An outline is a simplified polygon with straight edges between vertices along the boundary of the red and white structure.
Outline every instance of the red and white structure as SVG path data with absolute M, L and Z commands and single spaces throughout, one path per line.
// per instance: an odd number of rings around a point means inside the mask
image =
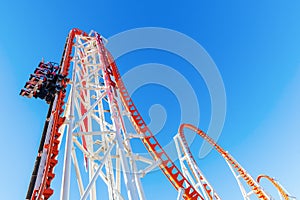
M 108 200 L 132 200 L 147 199 L 143 189 L 142 178 L 155 168 L 159 167 L 173 186 L 178 192 L 178 200 L 184 199 L 195 200 L 217 200 L 221 199 L 199 168 L 189 149 L 183 132 L 183 128 L 189 128 L 197 133 L 212 145 L 224 158 L 232 170 L 241 188 L 244 199 L 249 199 L 252 194 L 260 199 L 267 200 L 271 199 L 258 184 L 233 158 L 229 153 L 225 151 L 203 132 L 192 125 L 184 124 L 180 127 L 179 132 L 174 138 L 179 158 L 181 171 L 172 161 L 149 129 L 138 111 L 125 87 L 113 58 L 105 47 L 105 41 L 98 33 L 93 31 L 89 34 L 77 29 L 72 29 L 68 35 L 59 70 L 61 77 L 69 76 L 70 80 L 65 78 L 60 81 L 60 88 L 50 103 L 49 109 L 42 136 L 41 142 L 26 199 L 47 199 L 51 197 L 54 191 L 51 187 L 51 182 L 58 174 L 54 173 L 58 154 L 63 155 L 63 173 L 58 175 L 62 177 L 60 193 L 60 200 L 79 199 L 88 199 L 93 200 L 98 199 L 100 193 L 98 184 L 106 185 Z M 139 155 L 132 144 L 134 140 L 141 140 L 152 159 Z M 249 187 L 248 193 L 240 184 L 241 179 L 245 180 Z M 60 152 L 61 139 L 65 133 L 64 152 Z M 76 190 L 71 183 L 71 176 L 77 180 Z M 78 190 L 79 197 L 71 197 L 71 191 Z M 145 163 L 140 167 L 139 163 Z
M 280 197 L 280 200 L 296 200 L 296 197 L 294 197 L 291 195 L 289 193 L 279 182 L 279 181 L 274 178 L 271 177 L 267 175 L 259 175 L 257 178 L 257 182 L 260 183 L 261 179 L 265 179 L 272 183 L 272 184 L 277 190 Z

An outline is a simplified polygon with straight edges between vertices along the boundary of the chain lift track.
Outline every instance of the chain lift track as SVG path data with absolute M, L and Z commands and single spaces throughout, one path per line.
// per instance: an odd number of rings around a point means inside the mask
M 47 100 L 49 108 L 34 168 L 26 197 L 29 200 L 49 199 L 55 191 L 50 187 L 55 176 L 54 169 L 56 165 L 61 142 L 62 134 L 66 134 L 65 139 L 65 149 L 60 199 L 65 200 L 70 199 L 71 167 L 73 163 L 80 199 L 84 200 L 88 197 L 92 200 L 97 199 L 97 193 L 96 180 L 100 178 L 107 188 L 109 200 L 120 200 L 127 199 L 131 200 L 146 199 L 140 179 L 155 168 L 159 167 L 169 181 L 178 192 L 178 200 L 184 199 L 189 200 L 217 200 L 221 199 L 199 169 L 189 149 L 183 132 L 184 128 L 191 129 L 211 144 L 224 158 L 234 174 L 242 192 L 245 200 L 248 200 L 250 195 L 255 194 L 259 199 L 266 200 L 271 199 L 258 184 L 233 158 L 228 152 L 224 150 L 202 131 L 194 126 L 187 124 L 181 124 L 178 134 L 174 138 L 180 161 L 182 173 L 169 157 L 146 124 L 133 102 L 122 80 L 116 64 L 112 56 L 104 46 L 104 40 L 95 30 L 88 34 L 78 29 L 72 29 L 67 37 L 61 62 L 59 66 L 59 75 L 64 78 L 59 80 L 60 89 L 56 91 L 55 95 L 51 101 Z M 139 138 L 151 156 L 146 158 L 134 152 L 131 147 L 131 141 Z M 251 189 L 247 194 L 239 179 L 244 179 Z M 82 170 L 77 158 L 78 154 L 83 156 L 85 170 Z M 30 91 L 25 89 L 21 96 L 32 97 Z M 64 101 L 67 87 L 70 87 L 66 105 Z M 138 167 L 137 162 L 141 162 L 147 165 L 146 167 Z M 192 173 L 192 177 L 184 164 L 185 160 Z M 70 73 L 72 77 L 71 82 L 66 78 Z M 122 189 L 125 184 L 125 195 Z

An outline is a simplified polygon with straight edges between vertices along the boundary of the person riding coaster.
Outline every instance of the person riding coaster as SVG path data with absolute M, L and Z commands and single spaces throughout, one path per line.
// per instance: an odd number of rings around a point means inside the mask
M 59 64 L 54 62 L 52 62 L 44 63 L 43 61 L 41 62 L 40 62 L 37 68 L 42 69 L 47 69 L 51 71 L 52 72 L 58 72 L 59 66 Z
M 22 89 L 20 93 L 21 96 L 25 96 L 29 98 L 33 97 L 38 98 L 45 100 L 49 105 L 54 98 L 56 93 L 62 90 L 65 92 L 65 89 L 62 87 L 61 82 L 63 80 L 67 82 L 70 80 L 66 78 L 66 76 L 59 74 L 59 64 L 52 62 L 44 63 L 44 61 L 41 61 L 38 66 L 34 71 L 34 74 L 30 74 L 30 76 L 29 81 L 27 81 L 24 87 L 26 89 Z
M 32 81 L 37 81 L 41 83 L 44 81 L 48 80 L 47 79 L 45 76 L 41 75 L 34 74 L 30 74 L 30 76 L 29 80 Z
M 34 96 L 34 92 L 32 90 L 22 89 L 21 90 L 21 91 L 19 95 L 29 97 L 27 98 L 32 98 Z

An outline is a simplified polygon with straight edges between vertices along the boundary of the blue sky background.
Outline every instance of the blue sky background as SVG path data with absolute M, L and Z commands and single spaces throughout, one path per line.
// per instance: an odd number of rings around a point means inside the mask
M 71 28 L 76 27 L 88 32 L 93 29 L 107 37 L 129 29 L 149 26 L 170 28 L 190 36 L 203 46 L 210 55 L 218 67 L 225 85 L 227 98 L 227 114 L 223 132 L 218 142 L 226 149 L 255 177 L 262 172 L 275 177 L 295 196 L 300 197 L 300 147 L 299 143 L 300 93 L 300 2 L 295 0 L 285 1 L 192 1 L 188 2 L 178 1 L 160 1 L 154 0 L 149 2 L 131 1 L 90 1 L 86 2 L 66 1 L 38 1 L 2 2 L 0 8 L 0 88 L 2 92 L 0 100 L 0 132 L 1 136 L 0 155 L 0 191 L 1 199 L 23 199 L 26 193 L 36 154 L 47 109 L 47 105 L 40 100 L 26 99 L 17 95 L 42 57 L 48 60 L 60 62 L 66 36 Z M 119 62 L 119 67 L 122 74 L 139 64 L 151 62 L 164 63 L 179 70 L 193 84 L 200 85 L 198 96 L 201 100 L 201 128 L 206 130 L 210 116 L 210 108 L 209 95 L 200 76 L 194 74 L 192 68 L 178 58 L 162 53 L 149 50 L 122 57 Z M 198 137 L 192 145 L 192 151 L 205 174 L 223 199 L 241 199 L 237 186 L 224 161 L 214 151 L 202 160 L 196 157 L 202 140 Z M 174 102 L 166 105 L 169 118 L 164 128 L 168 133 L 158 135 L 158 139 L 164 144 L 171 140 L 178 127 L 178 113 L 170 115 L 171 110 L 176 112 L 176 101 L 170 101 L 174 97 L 165 89 L 154 85 L 142 88 L 135 92 L 133 97 L 143 116 L 149 121 L 148 112 L 150 105 L 157 103 L 164 104 Z M 153 172 L 144 181 L 144 186 L 148 199 L 175 199 L 177 194 L 160 172 Z M 60 184 L 58 177 L 53 184 L 58 188 Z M 59 191 L 56 189 L 54 199 L 58 199 Z M 59 174 L 62 163 L 56 169 Z M 269 183 L 263 182 L 267 188 Z

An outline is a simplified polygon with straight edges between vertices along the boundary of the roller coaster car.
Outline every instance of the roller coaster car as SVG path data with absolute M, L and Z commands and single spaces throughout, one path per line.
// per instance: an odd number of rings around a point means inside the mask
M 53 65 L 52 72 L 58 72 L 59 68 L 59 65 L 56 63 L 52 63 Z
M 43 86 L 40 84 L 33 84 L 29 83 L 28 85 L 26 82 L 26 86 L 25 84 L 24 88 L 29 89 L 30 89 L 34 92 L 41 88 Z
M 51 70 L 47 69 L 35 69 L 34 73 L 37 75 L 41 74 L 42 75 L 46 75 L 51 73 Z
M 26 84 L 24 87 L 24 88 L 29 89 L 34 89 L 36 86 L 36 84 Z
M 37 67 L 34 71 L 35 74 L 44 74 L 51 73 L 51 69 L 45 68 L 43 68 Z
M 39 84 L 38 80 L 34 79 L 36 80 L 31 80 L 27 81 L 25 85 L 24 84 L 24 88 L 26 88 L 28 84 L 29 85 L 35 85 Z
M 37 90 L 36 94 L 33 96 L 36 98 L 45 99 L 45 98 L 48 94 L 49 93 L 47 89 L 45 88 L 39 88 L 41 89 Z
M 52 72 L 57 72 L 59 68 L 59 64 L 54 62 L 47 62 L 49 63 L 40 62 L 38 66 L 38 69 L 46 69 L 51 71 Z
M 30 76 L 29 80 L 32 81 L 38 81 L 39 83 L 43 83 L 42 82 L 47 80 L 47 79 L 44 75 L 38 74 L 40 75 L 34 74 L 30 74 Z
M 34 92 L 30 90 L 25 89 L 21 89 L 20 95 L 23 96 L 25 96 L 29 98 L 32 98 L 34 94 Z
M 63 80 L 68 81 L 68 79 L 63 75 L 59 74 L 59 66 L 57 63 L 51 62 L 45 63 L 42 61 L 34 71 L 34 74 L 30 74 L 29 82 L 28 80 L 23 88 L 20 93 L 21 96 L 25 96 L 29 98 L 33 97 L 43 99 L 49 104 L 51 103 L 55 96 L 55 94 L 61 91 L 65 92 L 65 88 L 62 86 L 61 81 Z
M 42 69 L 49 69 L 52 67 L 42 62 L 40 62 L 37 68 Z

